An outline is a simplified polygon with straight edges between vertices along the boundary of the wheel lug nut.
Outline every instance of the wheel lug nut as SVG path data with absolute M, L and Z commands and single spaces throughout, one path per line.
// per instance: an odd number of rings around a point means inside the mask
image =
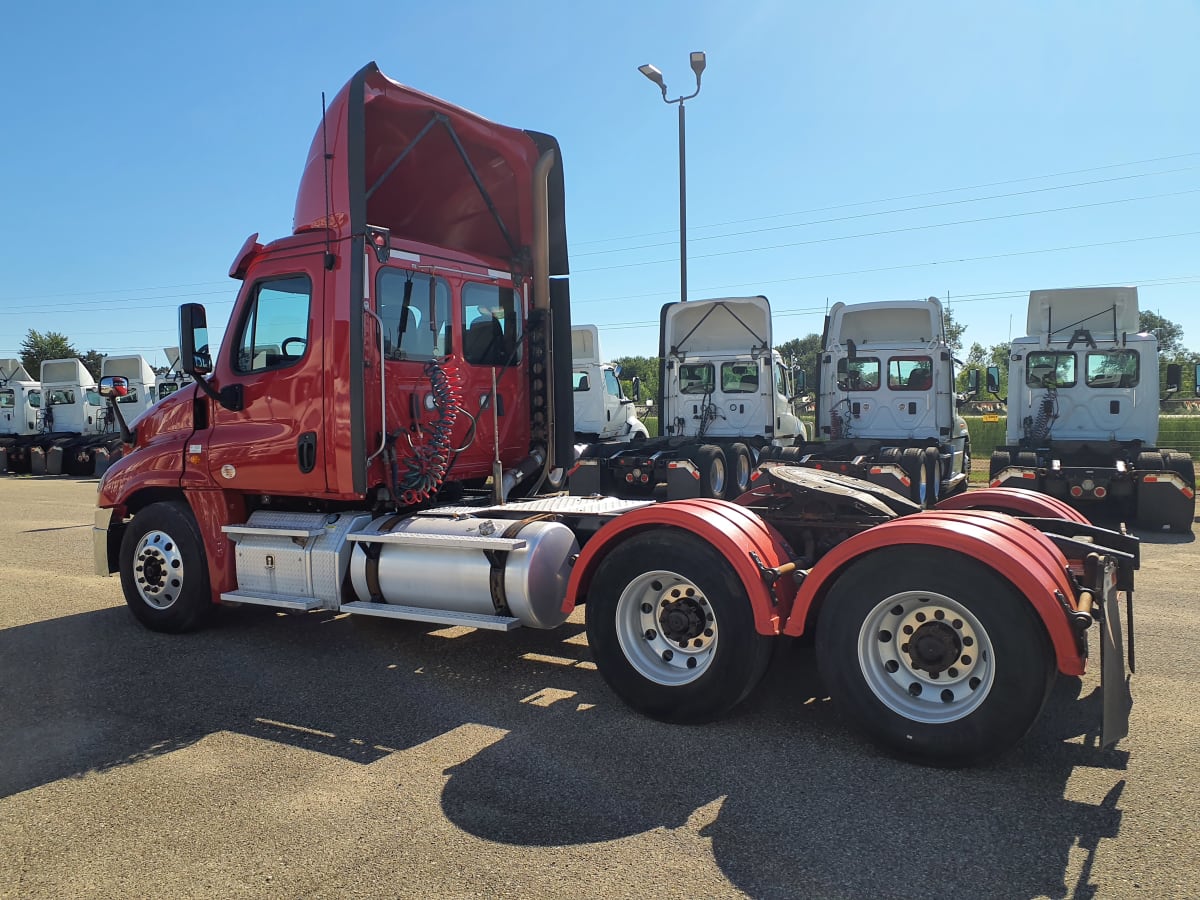
M 960 662 L 964 665 L 969 665 L 973 659 L 969 655 L 962 655 Z
M 947 672 L 948 676 L 952 678 L 958 677 L 958 671 L 955 667 L 950 667 Z
M 693 646 L 697 648 L 702 647 L 704 643 L 702 639 L 697 638 L 693 642 Z
M 654 640 L 657 636 L 657 632 L 653 629 L 649 629 L 645 631 L 644 636 L 646 640 Z
M 689 657 L 686 664 L 688 669 L 695 668 L 697 661 L 694 657 Z
M 641 610 L 643 614 L 649 614 L 653 611 L 653 607 L 648 603 L 643 603 L 641 606 Z
M 667 662 L 670 662 L 673 658 L 673 651 L 669 649 L 662 651 L 662 659 Z
M 714 631 L 710 628 L 706 628 L 704 631 L 704 636 L 709 638 L 713 637 Z

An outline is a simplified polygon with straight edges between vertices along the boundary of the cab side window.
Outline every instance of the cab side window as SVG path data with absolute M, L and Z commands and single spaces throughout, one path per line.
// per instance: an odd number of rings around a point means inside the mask
M 519 295 L 510 287 L 473 282 L 463 284 L 461 296 L 463 329 L 463 356 L 468 364 L 494 366 L 512 365 L 520 360 L 520 323 Z
M 621 389 L 617 378 L 612 370 L 604 369 L 604 377 L 606 393 L 614 397 L 621 398 Z
M 427 360 L 449 354 L 450 315 L 450 290 L 446 280 L 425 274 L 385 268 L 378 276 L 378 311 L 384 325 L 384 339 L 385 357 L 390 360 Z
M 252 373 L 287 367 L 297 362 L 305 355 L 308 345 L 312 290 L 309 278 L 303 274 L 264 280 L 254 287 L 254 296 L 241 327 L 234 370 L 240 373 Z

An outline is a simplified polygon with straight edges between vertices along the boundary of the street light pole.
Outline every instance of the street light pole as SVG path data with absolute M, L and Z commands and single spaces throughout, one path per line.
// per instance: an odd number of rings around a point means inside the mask
M 686 214 L 686 155 L 685 102 L 697 96 L 700 91 L 702 74 L 706 66 L 706 54 L 701 51 L 695 51 L 690 54 L 690 64 L 696 79 L 696 89 L 690 94 L 681 96 L 673 100 L 668 99 L 666 85 L 660 70 L 649 64 L 640 66 L 639 71 L 660 88 L 664 102 L 671 104 L 678 104 L 679 162 L 680 254 L 680 302 L 687 302 Z

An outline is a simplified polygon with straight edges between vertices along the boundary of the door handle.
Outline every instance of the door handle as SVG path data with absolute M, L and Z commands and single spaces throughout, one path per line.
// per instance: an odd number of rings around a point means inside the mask
M 297 454 L 299 469 L 305 474 L 312 472 L 316 463 L 317 438 L 315 432 L 306 432 L 299 436 L 297 444 Z

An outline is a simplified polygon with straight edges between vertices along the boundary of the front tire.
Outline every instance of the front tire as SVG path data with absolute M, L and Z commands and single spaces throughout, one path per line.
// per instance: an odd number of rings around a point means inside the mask
M 826 595 L 818 623 L 817 649 L 820 674 L 837 705 L 855 725 L 891 753 L 921 763 L 948 766 L 971 765 L 1005 753 L 1027 733 L 1043 707 L 1056 673 L 1055 658 L 1044 627 L 1027 600 L 992 569 L 957 552 L 920 546 L 902 546 L 877 551 L 851 564 Z
M 119 568 L 124 596 L 133 615 L 144 625 L 154 631 L 180 633 L 200 628 L 213 609 L 206 558 L 200 533 L 190 509 L 184 503 L 171 501 L 152 504 L 139 511 L 125 528 L 120 550 Z
M 597 569 L 585 606 L 588 641 L 600 673 L 612 689 L 629 706 L 649 717 L 676 723 L 700 723 L 720 717 L 744 699 L 763 677 L 771 653 L 772 639 L 756 632 L 750 600 L 740 580 L 712 545 L 691 534 L 668 528 L 638 533 L 612 550 Z

